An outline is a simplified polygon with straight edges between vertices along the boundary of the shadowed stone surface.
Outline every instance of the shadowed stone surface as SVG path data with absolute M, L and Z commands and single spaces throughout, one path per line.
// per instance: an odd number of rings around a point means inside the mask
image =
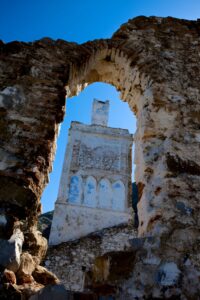
M 30 300 L 50 300 L 48 299 L 54 300 L 58 300 L 56 299 L 63 300 L 70 300 L 74 299 L 70 297 L 70 292 L 67 291 L 64 287 L 65 286 L 59 285 L 51 285 L 53 286 L 48 286 L 43 289 L 36 294 L 30 297 Z

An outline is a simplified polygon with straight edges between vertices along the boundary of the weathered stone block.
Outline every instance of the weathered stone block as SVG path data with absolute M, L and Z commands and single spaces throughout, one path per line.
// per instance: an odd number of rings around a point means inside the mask
M 0 263 L 1 267 L 4 267 L 11 271 L 16 272 L 18 269 L 20 265 L 21 258 L 20 258 L 22 251 L 22 246 L 24 241 L 24 237 L 22 231 L 21 233 L 20 229 L 16 229 L 13 234 L 9 240 L 0 240 Z

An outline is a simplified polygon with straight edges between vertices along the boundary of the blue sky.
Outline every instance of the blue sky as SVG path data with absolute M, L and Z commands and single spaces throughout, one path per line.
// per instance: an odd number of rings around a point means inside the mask
M 151 16 L 154 15 L 163 17 L 170 16 L 179 18 L 192 19 L 200 18 L 200 0 L 104 0 L 83 0 L 75 0 L 71 1 L 67 0 L 0 0 L 1 17 L 0 20 L 0 38 L 5 42 L 16 40 L 28 42 L 45 37 L 57 38 L 80 43 L 99 38 L 109 38 L 120 26 L 128 20 L 139 15 Z M 119 95 L 115 88 L 109 85 L 101 83 L 94 83 L 85 89 L 79 96 L 68 99 L 65 119 L 62 124 L 57 147 L 57 151 L 54 165 L 54 169 L 50 176 L 50 183 L 45 190 L 42 197 L 43 211 L 52 210 L 57 196 L 58 187 L 59 181 L 67 138 L 67 133 L 71 120 L 75 120 L 90 124 L 91 105 L 94 98 L 111 101 L 110 111 L 109 126 L 115 127 L 128 128 L 131 133 L 135 132 L 136 121 L 127 104 L 119 100 Z
M 60 38 L 81 43 L 93 39 L 110 37 L 114 31 L 118 29 L 120 25 L 129 19 L 139 15 L 152 16 L 150 15 L 165 16 L 172 16 L 180 18 L 192 19 L 196 19 L 200 17 L 200 0 L 98 0 L 21 0 L 1 0 L 0 3 L 1 12 L 0 25 L 1 38 L 5 41 L 17 40 L 26 41 L 31 41 L 46 36 L 51 37 L 55 39 Z

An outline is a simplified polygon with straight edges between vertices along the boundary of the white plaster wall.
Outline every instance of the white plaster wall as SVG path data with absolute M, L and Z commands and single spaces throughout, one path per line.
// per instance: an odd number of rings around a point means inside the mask
M 128 154 L 130 146 L 132 143 L 132 137 L 129 135 L 127 130 L 95 126 L 90 126 L 82 124 L 73 123 L 69 133 L 69 141 L 67 146 L 59 188 L 57 203 L 64 203 L 66 202 L 69 189 L 70 176 L 78 172 L 82 175 L 87 176 L 94 176 L 95 178 L 107 176 L 114 181 L 117 180 L 122 180 L 125 184 L 125 190 L 127 190 L 127 181 L 130 177 L 130 171 L 128 167 Z
M 69 134 L 69 142 L 67 147 L 60 184 L 58 197 L 55 208 L 50 235 L 50 243 L 55 244 L 74 239 L 76 239 L 94 231 L 127 222 L 131 217 L 128 210 L 128 184 L 131 179 L 131 172 L 129 152 L 132 141 L 132 137 L 127 130 L 94 125 L 86 125 L 75 122 L 72 122 Z
M 56 204 L 50 235 L 49 242 L 50 245 L 55 245 L 64 242 L 78 239 L 87 235 L 90 233 L 106 228 L 112 227 L 121 224 L 127 223 L 131 218 L 131 214 L 128 212 L 124 212 L 114 211 L 110 209 L 104 209 L 87 207 L 78 205 L 64 204 Z
M 82 179 L 82 177 L 78 173 L 70 177 L 69 194 L 67 197 L 68 201 L 67 202 L 71 204 L 81 204 L 85 206 L 96 208 L 100 207 L 101 208 L 105 208 L 122 211 L 126 211 L 126 207 L 125 202 L 126 202 L 125 195 L 125 188 L 124 184 L 120 179 L 112 183 L 106 178 L 101 179 L 99 182 L 92 176 L 88 176 L 86 179 Z

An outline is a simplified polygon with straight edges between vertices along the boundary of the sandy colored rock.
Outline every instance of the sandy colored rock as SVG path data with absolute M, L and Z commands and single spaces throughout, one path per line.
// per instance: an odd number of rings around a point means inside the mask
M 30 254 L 26 252 L 23 252 L 21 256 L 21 261 L 20 266 L 18 270 L 16 276 L 17 274 L 18 282 L 21 284 L 26 283 L 30 283 L 34 281 L 33 277 L 31 276 L 34 270 L 35 270 L 36 264 L 34 260 Z
M 7 283 L 16 284 L 16 277 L 14 272 L 6 269 L 4 271 L 4 281 Z
M 36 267 L 32 275 L 33 275 L 34 279 L 39 283 L 44 285 L 53 284 L 58 284 L 59 282 L 59 280 L 53 273 L 49 271 L 45 268 L 41 266 L 36 266 Z
M 34 227 L 26 234 L 26 241 L 25 239 L 26 245 L 27 248 L 28 246 L 29 250 L 29 251 L 33 257 L 34 260 L 36 264 L 39 264 L 41 261 L 45 256 L 47 249 L 47 242 L 46 238 L 43 237 L 41 232 L 36 229 L 38 228 Z

